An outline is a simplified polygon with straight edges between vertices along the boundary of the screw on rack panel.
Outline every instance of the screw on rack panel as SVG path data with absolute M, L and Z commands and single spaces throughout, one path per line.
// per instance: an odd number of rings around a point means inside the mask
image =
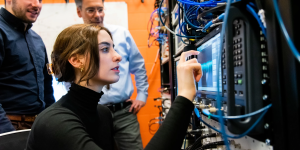
M 270 140 L 268 139 L 266 139 L 265 143 L 266 145 L 270 145 Z
M 235 144 L 234 146 L 236 147 L 234 148 L 241 149 L 241 144 Z
M 235 145 L 235 141 L 234 140 L 230 140 L 227 142 L 231 145 Z M 223 138 L 222 137 L 222 139 L 223 139 Z
M 267 100 L 268 99 L 268 95 L 263 95 L 263 100 Z
M 267 122 L 264 126 L 265 129 L 268 129 L 269 128 L 269 124 Z
M 265 79 L 264 78 L 261 82 L 263 85 L 266 84 L 267 80 Z

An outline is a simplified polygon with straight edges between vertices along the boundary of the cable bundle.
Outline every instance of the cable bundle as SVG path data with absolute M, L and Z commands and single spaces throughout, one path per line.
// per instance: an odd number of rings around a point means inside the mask
M 225 1 L 224 0 L 218 1 L 213 0 L 202 2 L 201 3 L 188 0 L 178 0 L 179 3 L 177 4 L 179 5 L 181 4 L 183 8 L 184 22 L 189 25 L 193 28 L 198 29 L 202 29 L 205 24 L 212 19 L 213 19 L 213 16 L 205 16 L 209 18 L 203 18 L 201 23 L 197 21 L 197 16 L 199 12 L 203 12 L 206 8 L 210 8 L 218 6 L 218 4 L 224 4 Z M 193 21 L 194 20 L 196 21 Z
M 147 25 L 148 35 L 149 33 L 148 40 L 148 47 L 151 47 L 154 43 L 157 46 L 159 46 L 160 42 L 162 45 L 166 40 L 167 34 L 161 33 L 160 34 L 161 26 L 158 25 L 158 23 L 155 18 L 157 18 L 158 10 L 160 9 L 155 9 L 151 14 L 150 18 Z M 150 40 L 151 38 L 154 38 L 151 43 Z M 151 24 L 150 27 L 149 29 L 149 24 Z M 164 7 L 163 9 L 165 9 Z

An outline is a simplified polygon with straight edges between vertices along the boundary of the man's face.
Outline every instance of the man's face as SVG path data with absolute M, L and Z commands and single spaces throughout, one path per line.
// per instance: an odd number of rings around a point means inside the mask
M 82 6 L 81 8 L 77 7 L 77 13 L 79 17 L 82 17 L 85 24 L 93 24 L 101 26 L 103 26 L 104 15 L 104 5 L 102 1 L 103 0 L 82 0 Z
M 12 9 L 13 13 L 16 17 L 20 19 L 25 23 L 34 23 L 39 15 L 42 8 L 42 0 L 12 0 Z

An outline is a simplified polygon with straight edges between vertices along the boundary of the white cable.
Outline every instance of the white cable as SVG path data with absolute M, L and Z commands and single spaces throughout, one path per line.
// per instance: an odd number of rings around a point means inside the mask
M 258 13 L 258 14 L 260 17 L 260 19 L 266 29 L 265 13 L 266 12 L 262 9 L 260 9 Z
M 211 27 L 213 27 L 224 23 L 222 22 L 217 22 L 219 23 L 215 23 L 210 26 Z

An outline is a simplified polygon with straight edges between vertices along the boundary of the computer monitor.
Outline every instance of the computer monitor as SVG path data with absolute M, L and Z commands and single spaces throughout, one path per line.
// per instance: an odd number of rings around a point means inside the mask
M 202 67 L 203 76 L 202 77 L 198 83 L 198 91 L 217 92 L 217 79 L 218 81 L 217 74 L 217 69 L 219 72 L 219 87 L 220 91 L 222 90 L 221 65 L 218 66 L 220 68 L 217 68 L 217 60 L 219 58 L 220 42 L 220 32 L 218 31 L 217 33 L 209 35 L 206 38 L 197 48 L 197 51 L 199 51 L 198 60 Z M 218 62 L 221 63 L 221 61 Z

